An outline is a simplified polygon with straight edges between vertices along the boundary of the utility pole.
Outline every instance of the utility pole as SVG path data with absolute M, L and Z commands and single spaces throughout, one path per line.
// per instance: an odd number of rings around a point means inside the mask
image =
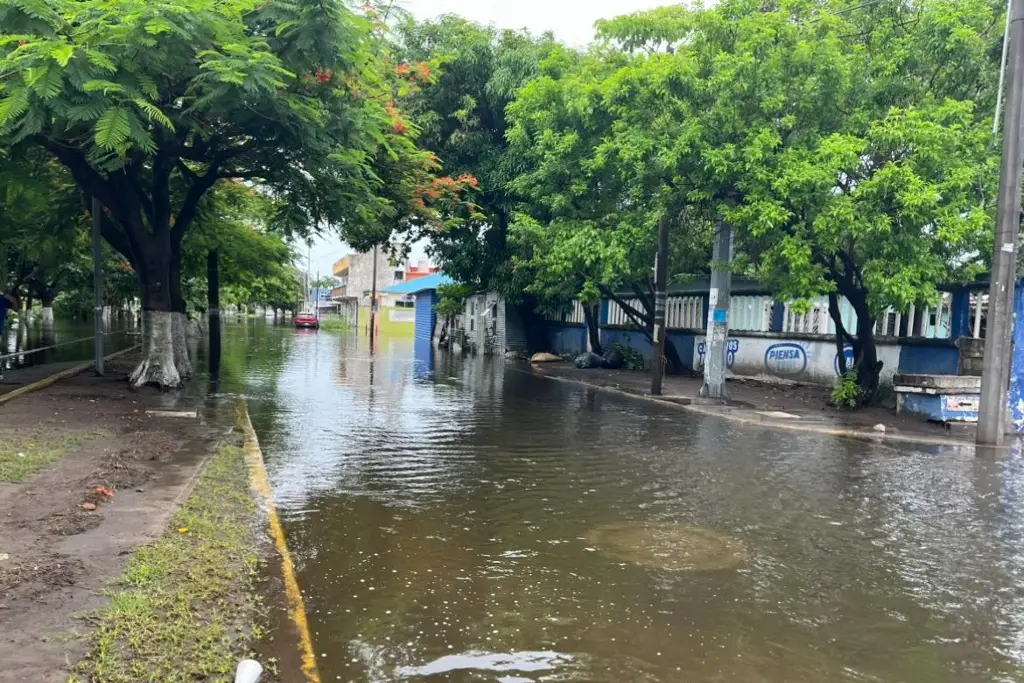
M 378 248 L 375 244 L 373 251 L 372 276 L 371 296 L 369 320 L 369 328 L 371 339 L 371 350 L 372 348 L 372 341 L 374 330 L 376 311 L 377 313 L 377 270 Z
M 217 249 L 211 249 L 208 254 L 207 264 L 208 296 L 209 354 L 211 381 L 216 383 L 219 379 L 221 352 L 221 337 L 219 287 L 219 257 Z
M 662 394 L 662 387 L 665 368 L 665 348 L 667 341 L 666 329 L 667 273 L 669 227 L 669 218 L 666 212 L 659 220 L 657 253 L 654 270 L 655 294 L 653 323 L 652 368 L 651 394 L 656 396 Z
M 725 376 L 727 365 L 728 314 L 731 294 L 732 227 L 720 218 L 717 222 L 713 246 L 712 265 L 704 361 L 704 379 L 700 392 L 701 397 L 716 399 L 727 399 Z
M 1006 413 L 1013 316 L 1014 287 L 1016 272 L 1016 253 L 1020 224 L 1022 167 L 1024 163 L 1024 147 L 1022 143 L 1024 104 L 1024 0 L 1012 0 L 1010 21 L 1011 47 L 1008 91 L 1004 116 L 1004 134 L 997 213 L 997 222 L 991 274 L 977 436 L 977 445 L 998 446 L 1004 438 L 1004 417 Z
M 104 341 L 103 314 L 104 306 L 101 235 L 102 207 L 99 199 L 94 196 L 91 203 L 92 221 L 92 251 L 94 275 L 94 327 L 95 371 L 98 376 L 104 375 Z

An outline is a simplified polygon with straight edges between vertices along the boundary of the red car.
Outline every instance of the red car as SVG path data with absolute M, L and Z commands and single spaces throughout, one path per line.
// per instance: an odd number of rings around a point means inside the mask
M 315 314 L 307 312 L 300 312 L 295 317 L 293 321 L 295 328 L 304 328 L 319 329 L 319 320 Z

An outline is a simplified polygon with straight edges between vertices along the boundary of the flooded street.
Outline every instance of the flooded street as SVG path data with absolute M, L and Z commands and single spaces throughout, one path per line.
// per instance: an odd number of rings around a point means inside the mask
M 251 321 L 226 328 L 223 389 L 247 395 L 291 549 L 295 556 L 323 681 L 494 681 L 506 683 L 537 681 L 772 681 L 1021 681 L 1024 674 L 1024 471 L 1020 459 L 980 459 L 968 450 L 884 445 L 753 427 L 538 377 L 511 363 L 434 355 L 411 340 L 383 339 L 372 354 L 365 334 L 304 333 Z

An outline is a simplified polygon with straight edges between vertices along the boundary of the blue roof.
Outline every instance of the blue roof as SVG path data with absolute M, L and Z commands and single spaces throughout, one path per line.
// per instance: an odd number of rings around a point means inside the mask
M 383 293 L 406 294 L 413 294 L 421 291 L 437 289 L 440 285 L 452 284 L 456 281 L 442 273 L 436 273 L 434 274 L 396 284 L 384 290 Z

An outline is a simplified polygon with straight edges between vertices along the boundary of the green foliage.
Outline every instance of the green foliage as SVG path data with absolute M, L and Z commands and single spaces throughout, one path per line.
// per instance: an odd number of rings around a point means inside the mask
M 327 316 L 320 319 L 320 329 L 330 332 L 337 332 L 348 331 L 350 327 L 347 321 L 339 317 Z
M 436 311 L 439 316 L 446 316 L 451 317 L 460 315 L 464 312 L 466 299 L 472 292 L 472 288 L 468 285 L 460 283 L 451 283 L 438 286 L 437 290 L 439 299 L 436 305 Z
M 399 58 L 408 63 L 426 63 L 436 66 L 437 75 L 409 96 L 405 106 L 421 128 L 418 143 L 432 153 L 451 177 L 470 176 L 478 183 L 473 192 L 474 209 L 458 221 L 450 221 L 431 234 L 431 253 L 447 274 L 482 289 L 497 289 L 513 299 L 520 297 L 526 285 L 509 267 L 508 227 L 514 204 L 509 185 L 517 170 L 517 160 L 508 154 L 506 108 L 521 86 L 539 72 L 540 61 L 555 47 L 550 36 L 535 38 L 521 31 L 497 31 L 448 14 L 434 21 L 417 23 L 409 19 L 398 24 Z
M 837 407 L 849 409 L 853 409 L 861 405 L 865 398 L 865 393 L 858 381 L 858 369 L 851 369 L 837 379 L 832 391 L 830 399 L 832 404 Z
M 641 352 L 634 348 L 630 345 L 619 342 L 612 343 L 611 349 L 622 354 L 624 360 L 623 367 L 628 370 L 644 370 L 646 366 L 645 360 Z

